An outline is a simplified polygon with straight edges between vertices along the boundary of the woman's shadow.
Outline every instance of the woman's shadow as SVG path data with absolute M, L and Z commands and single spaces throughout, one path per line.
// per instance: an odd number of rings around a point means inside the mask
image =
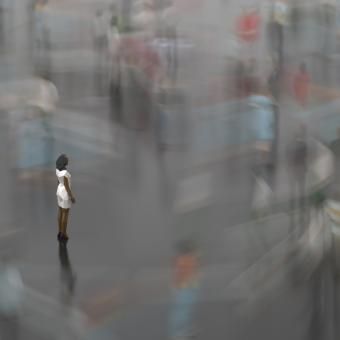
M 76 276 L 72 269 L 72 268 L 68 253 L 67 246 L 65 243 L 59 242 L 59 252 L 60 270 L 62 290 L 61 291 L 61 298 L 64 303 L 70 303 L 74 295 L 75 290 Z

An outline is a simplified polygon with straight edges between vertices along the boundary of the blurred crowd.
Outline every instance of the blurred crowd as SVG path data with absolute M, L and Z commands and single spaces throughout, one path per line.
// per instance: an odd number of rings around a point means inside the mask
M 102 149 L 108 145 L 110 158 L 119 155 L 133 163 L 139 161 L 141 145 L 147 140 L 161 163 L 169 153 L 183 153 L 184 157 L 176 161 L 180 168 L 177 186 L 181 188 L 173 195 L 177 201 L 172 205 L 178 214 L 210 204 L 211 179 L 205 174 L 222 162 L 235 162 L 233 156 L 245 159 L 254 178 L 251 211 L 256 218 L 273 213 L 275 203 L 287 200 L 290 204 L 291 220 L 299 240 L 311 223 L 311 210 L 322 208 L 329 188 L 334 166 L 319 162 L 324 154 L 319 142 L 326 144 L 337 154 L 339 121 L 331 111 L 327 130 L 321 128 L 319 112 L 327 109 L 326 103 L 340 99 L 340 85 L 338 57 L 340 49 L 339 3 L 334 0 L 257 0 L 230 1 L 214 0 L 136 0 L 68 1 L 44 0 L 0 1 L 0 70 L 3 80 L 0 84 L 0 98 L 1 112 L 10 113 L 3 127 L 2 145 L 11 150 L 6 153 L 7 174 L 0 178 L 22 188 L 37 181 L 49 179 L 57 157 L 64 152 L 87 165 L 102 156 Z M 196 240 L 186 236 L 173 250 L 174 260 L 169 266 L 172 272 L 167 283 L 171 288 L 167 333 L 171 339 L 184 339 L 197 335 L 199 328 L 195 320 L 195 311 L 199 299 L 201 255 Z M 19 333 L 20 325 L 31 305 L 38 304 L 43 312 L 60 308 L 44 297 L 33 294 L 24 284 L 10 251 L 2 255 L 0 246 L 0 339 L 25 339 Z M 108 292 L 89 301 L 76 321 L 62 313 L 61 327 L 66 327 L 58 339 L 81 339 L 85 328 L 95 329 L 115 313 L 123 298 L 113 286 Z M 65 244 L 59 246 L 59 256 L 61 289 L 60 302 L 65 311 L 74 312 L 73 297 L 78 281 Z M 95 121 L 104 117 L 109 133 L 95 126 Z M 79 111 L 89 119 L 72 118 L 73 111 Z M 101 105 L 84 114 L 93 101 Z M 70 144 L 82 147 L 83 153 L 71 150 Z M 13 237 L 21 244 L 19 236 L 9 235 L 10 243 Z M 25 323 L 32 326 L 39 328 L 32 320 Z M 337 191 L 330 194 L 336 202 Z M 107 116 L 99 112 L 103 106 Z

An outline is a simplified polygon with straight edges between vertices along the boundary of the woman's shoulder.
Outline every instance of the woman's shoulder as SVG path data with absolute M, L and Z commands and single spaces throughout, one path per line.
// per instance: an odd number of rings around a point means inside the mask
M 56 175 L 59 177 L 71 177 L 70 173 L 66 170 L 61 170 L 61 171 L 57 169 L 56 170 Z

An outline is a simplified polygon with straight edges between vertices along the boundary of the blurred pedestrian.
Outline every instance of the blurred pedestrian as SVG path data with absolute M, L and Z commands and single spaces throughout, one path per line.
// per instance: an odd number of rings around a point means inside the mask
M 16 133 L 17 153 L 17 159 L 18 179 L 25 180 L 34 178 L 37 172 L 40 174 L 40 170 L 44 163 L 44 145 L 43 140 L 45 136 L 43 128 L 35 107 L 25 108 L 24 113 L 17 125 Z
M 2 258 L 0 265 L 0 339 L 7 340 L 17 340 L 21 339 L 19 330 L 20 326 L 19 312 L 22 304 L 23 282 L 19 271 L 9 262 L 8 258 Z
M 42 142 L 44 151 L 41 155 L 43 158 L 43 165 L 48 168 L 48 172 L 50 172 L 50 167 L 53 166 L 54 160 L 54 140 L 52 124 L 53 115 L 54 115 L 56 111 L 57 103 L 59 99 L 58 91 L 54 84 L 52 83 L 47 75 L 44 75 L 41 79 L 37 78 L 37 92 L 33 99 L 27 103 L 33 108 L 37 118 L 35 118 L 39 121 L 43 134 Z
M 35 18 L 35 29 L 34 33 L 35 45 L 35 61 L 36 63 L 35 68 L 37 73 L 42 72 L 46 73 L 50 72 L 50 49 L 51 45 L 50 38 L 49 24 L 46 19 L 47 15 L 46 8 L 48 4 L 48 0 L 37 0 L 35 4 L 35 10 L 34 14 Z
M 309 153 L 309 149 L 307 141 L 307 137 L 306 128 L 304 125 L 300 125 L 299 130 L 296 134 L 293 141 L 288 149 L 288 164 L 290 169 L 291 195 L 291 207 L 292 213 L 296 208 L 299 209 L 300 219 L 300 228 L 302 229 L 304 226 L 305 205 L 306 201 L 306 181 L 308 166 Z
M 113 16 L 111 20 L 110 27 L 107 32 L 108 48 L 109 70 L 109 92 L 110 102 L 111 116 L 115 118 L 115 121 L 121 122 L 121 104 L 120 69 L 120 57 L 119 53 L 120 45 L 120 34 L 118 28 L 118 20 L 116 16 Z
M 291 4 L 290 17 L 290 19 L 292 36 L 294 40 L 294 42 L 298 42 L 300 40 L 302 21 L 304 17 L 303 12 L 302 5 L 295 1 Z M 294 46 L 297 47 L 297 44 Z
M 251 8 L 247 9 L 244 9 L 242 14 L 238 18 L 236 22 L 236 34 L 239 40 L 245 43 L 252 43 L 258 40 L 259 36 L 261 21 L 260 14 L 257 8 Z
M 164 37 L 166 40 L 166 51 L 165 55 L 166 65 L 166 75 L 172 84 L 176 84 L 177 79 L 178 59 L 178 43 L 177 41 L 178 37 L 177 28 L 179 20 L 178 12 L 172 3 L 166 10 L 164 10 L 162 19 L 164 23 L 163 25 L 164 31 Z
M 179 244 L 175 261 L 174 288 L 173 303 L 170 316 L 170 339 L 183 339 L 189 336 L 192 336 L 195 330 L 194 325 L 194 318 L 195 306 L 197 301 L 198 287 L 198 253 L 193 244 L 189 241 L 184 241 Z
M 279 65 L 275 64 L 272 69 L 272 70 L 268 79 L 268 88 L 272 97 L 275 100 L 276 104 L 279 100 L 280 92 L 281 89 L 280 86 L 281 74 L 280 70 Z
M 255 173 L 255 177 L 261 178 L 268 184 L 270 188 L 273 188 L 275 184 L 276 146 L 277 135 L 276 124 L 277 116 L 276 118 L 275 106 L 268 93 L 267 88 L 262 85 L 259 81 L 254 81 L 251 88 L 250 95 L 247 100 L 248 107 L 251 113 L 249 117 L 249 138 L 254 142 L 253 167 Z
M 267 25 L 267 31 L 269 46 L 270 53 L 274 54 L 278 59 L 279 67 L 281 68 L 283 64 L 284 50 L 284 28 L 287 23 L 287 13 L 288 15 L 287 5 L 282 1 L 275 1 L 271 10 L 271 16 L 269 21 Z
M 237 60 L 237 62 L 235 66 L 235 71 L 234 75 L 235 79 L 235 93 L 237 97 L 241 97 L 242 98 L 245 94 L 245 84 L 246 70 L 245 63 L 241 60 Z
M 108 28 L 106 36 L 107 36 L 108 49 L 109 69 L 109 73 L 110 81 L 115 79 L 116 74 L 118 70 L 117 67 L 118 67 L 119 55 L 120 35 L 118 27 L 118 19 L 115 15 L 111 19 L 109 28 Z
M 335 170 L 334 172 L 333 185 L 329 188 L 329 192 L 328 193 L 330 196 L 330 198 L 335 200 L 340 201 L 340 127 L 338 127 L 337 130 L 337 138 L 330 144 L 330 148 L 334 155 Z
M 321 59 L 322 67 L 322 73 L 326 86 L 328 85 L 330 80 L 330 76 L 331 64 L 328 57 L 330 53 L 334 53 L 335 42 L 336 40 L 334 34 L 337 30 L 337 9 L 338 5 L 336 0 L 321 0 L 319 5 L 317 6 L 319 23 L 322 34 L 320 41 L 320 54 L 325 57 Z
M 121 89 L 120 78 L 121 74 L 120 65 L 120 36 L 118 28 L 118 17 L 113 15 L 111 19 L 110 26 L 107 32 L 108 48 L 108 52 L 109 82 L 109 93 L 110 101 L 111 117 L 115 119 L 115 121 L 121 122 Z
M 106 65 L 107 67 L 106 61 L 107 63 L 106 53 L 108 46 L 107 33 L 110 26 L 110 22 L 111 18 L 110 14 L 106 11 L 98 9 L 94 20 L 94 45 L 98 63 L 97 69 L 95 72 L 95 78 L 98 85 L 98 88 L 101 92 L 107 83 L 107 79 L 106 76 L 107 72 Z M 103 78 L 105 77 L 106 84 L 104 84 Z
M 63 153 L 56 161 L 56 174 L 58 181 L 57 196 L 57 200 L 59 209 L 58 214 L 58 225 L 59 227 L 58 240 L 62 242 L 67 242 L 68 238 L 67 231 L 68 218 L 69 214 L 69 210 L 72 204 L 75 203 L 75 198 L 71 190 L 71 174 L 68 172 L 67 167 L 69 161 L 68 157 Z
M 300 105 L 305 106 L 307 102 L 308 98 L 310 83 L 310 78 L 308 73 L 307 68 L 305 63 L 301 63 L 299 69 L 293 78 L 293 91 L 295 98 Z
M 107 17 L 105 16 L 105 12 L 102 10 L 98 9 L 96 12 L 96 16 L 94 22 L 94 35 L 95 41 L 94 41 L 96 49 L 101 52 L 107 45 L 107 39 L 106 35 L 109 24 L 109 22 L 107 22 Z

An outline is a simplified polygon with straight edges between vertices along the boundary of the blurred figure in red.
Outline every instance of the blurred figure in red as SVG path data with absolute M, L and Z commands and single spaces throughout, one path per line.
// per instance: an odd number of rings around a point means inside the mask
M 259 12 L 256 8 L 248 10 L 245 10 L 238 19 L 236 23 L 236 32 L 237 36 L 240 40 L 244 42 L 251 43 L 257 41 L 259 36 L 259 31 L 261 22 Z
M 305 63 L 302 63 L 299 68 L 298 72 L 295 75 L 293 79 L 293 92 L 296 99 L 298 103 L 299 103 L 303 106 L 305 106 L 308 98 L 310 79 Z

